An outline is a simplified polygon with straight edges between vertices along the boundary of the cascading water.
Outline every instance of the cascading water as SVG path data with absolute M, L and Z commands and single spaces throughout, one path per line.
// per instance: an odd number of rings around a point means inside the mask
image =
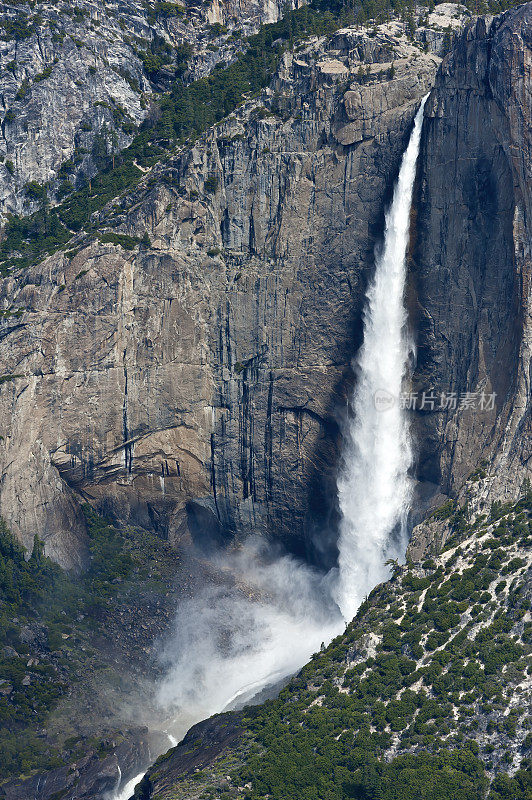
M 377 259 L 375 277 L 368 291 L 364 322 L 364 340 L 358 359 L 358 383 L 351 402 L 354 414 L 348 432 L 343 471 L 338 487 L 342 515 L 339 566 L 335 600 L 331 598 L 331 574 L 323 577 L 286 556 L 261 566 L 260 552 L 248 545 L 227 566 L 261 594 L 267 589 L 265 604 L 243 599 L 239 594 L 224 596 L 209 591 L 184 606 L 176 624 L 176 639 L 167 655 L 171 666 L 158 694 L 162 709 L 178 706 L 177 719 L 184 730 L 198 720 L 228 707 L 238 697 L 246 700 L 248 695 L 297 670 L 323 642 L 329 642 L 343 627 L 338 605 L 345 621 L 351 619 L 367 592 L 388 576 L 387 558 L 403 556 L 406 545 L 406 523 L 411 491 L 408 473 L 412 460 L 407 421 L 398 401 L 410 351 L 405 331 L 406 317 L 403 301 L 410 210 L 425 99 L 418 110 L 386 220 L 384 247 Z M 114 793 L 114 800 L 126 800 L 141 774 Z
M 385 233 L 382 251 L 377 255 L 375 276 L 368 290 L 364 319 L 364 337 L 357 361 L 357 384 L 350 403 L 353 414 L 347 432 L 343 470 L 338 483 L 339 502 L 342 515 L 339 544 L 339 576 L 337 588 L 337 600 L 345 620 L 351 620 L 368 591 L 389 576 L 388 559 L 403 559 L 407 541 L 407 519 L 411 497 L 411 483 L 408 473 L 413 460 L 407 418 L 399 400 L 411 350 L 406 331 L 406 312 L 404 306 L 404 293 L 410 213 L 426 96 L 416 115 L 411 137 L 403 157 L 391 204 L 385 219 Z
M 127 782 L 115 796 L 115 800 L 129 800 L 133 795 L 135 787 L 140 781 L 142 778 L 144 773 L 140 773 L 139 775 Z

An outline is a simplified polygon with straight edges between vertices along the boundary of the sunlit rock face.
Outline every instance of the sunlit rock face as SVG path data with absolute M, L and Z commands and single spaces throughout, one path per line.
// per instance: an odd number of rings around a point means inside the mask
M 277 0 L 241 0 L 223 3 L 165 3 L 122 0 L 115 2 L 80 0 L 73 6 L 51 2 L 39 5 L 38 9 L 12 5 L 3 10 L 0 50 L 0 220 L 8 213 L 27 214 L 37 208 L 36 198 L 27 189 L 27 183 L 48 184 L 49 195 L 53 200 L 65 179 L 81 180 L 97 173 L 105 153 L 118 153 L 131 143 L 136 128 L 149 114 L 154 92 L 168 90 L 175 75 L 185 73 L 186 81 L 207 75 L 219 61 L 229 61 L 242 46 L 240 39 L 231 38 L 231 32 L 237 30 L 243 35 L 255 32 L 261 23 L 277 21 L 283 8 Z M 184 42 L 191 46 L 190 52 L 183 62 L 180 49 Z M 149 67 L 159 58 L 161 68 L 154 73 Z
M 253 531 L 276 536 L 294 550 L 327 562 L 334 554 L 332 517 L 335 505 L 340 413 L 353 380 L 351 361 L 361 338 L 361 308 L 367 281 L 374 267 L 373 248 L 382 232 L 383 214 L 419 102 L 433 82 L 439 59 L 415 46 L 385 25 L 377 41 L 358 30 L 355 49 L 348 35 L 313 41 L 296 56 L 286 55 L 270 89 L 161 168 L 156 166 L 137 190 L 101 214 L 100 228 L 142 237 L 147 231 L 150 243 L 130 251 L 83 236 L 21 277 L 4 279 L 0 295 L 4 306 L 23 309 L 22 317 L 3 320 L 2 361 L 7 378 L 0 387 L 3 478 L 0 511 L 28 547 L 37 533 L 45 538 L 47 551 L 62 563 L 79 567 L 84 561 L 84 528 L 78 505 L 85 500 L 118 518 L 155 528 L 175 540 L 192 536 L 204 546 Z M 357 77 L 362 58 L 369 60 L 371 75 L 362 86 Z
M 406 39 L 399 24 L 391 21 L 374 35 L 348 28 L 285 55 L 270 87 L 196 142 L 146 174 L 140 186 L 100 213 L 99 229 L 148 239 L 130 251 L 81 234 L 62 252 L 0 284 L 1 307 L 18 312 L 2 317 L 0 408 L 2 422 L 0 512 L 28 548 L 36 532 L 46 540 L 47 551 L 63 564 L 80 568 L 87 560 L 81 502 L 89 502 L 120 520 L 153 528 L 175 541 L 192 537 L 204 548 L 253 531 L 278 538 L 291 549 L 329 565 L 334 559 L 336 488 L 343 410 L 354 379 L 351 363 L 361 340 L 362 304 L 391 191 L 420 99 L 434 84 L 439 58 Z M 530 104 L 530 9 L 526 7 L 468 27 L 442 66 L 427 105 L 412 218 L 408 287 L 409 320 L 418 349 L 414 391 L 497 394 L 494 408 L 415 412 L 414 425 L 418 478 L 429 494 L 470 495 L 474 506 L 515 495 L 529 471 L 529 334 Z M 466 480 L 484 459 L 486 463 L 471 483 Z M 164 21 L 168 35 L 179 22 Z M 51 76 L 31 89 L 40 92 Z M 200 69 L 195 55 L 188 69 Z

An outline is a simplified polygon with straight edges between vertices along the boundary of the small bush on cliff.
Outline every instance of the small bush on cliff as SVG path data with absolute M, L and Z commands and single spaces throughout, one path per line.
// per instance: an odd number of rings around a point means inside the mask
M 45 201 L 47 194 L 46 187 L 42 185 L 35 181 L 30 181 L 25 187 L 26 196 L 29 200 L 34 201 Z
M 22 14 L 16 15 L 18 16 L 5 18 L 0 24 L 4 31 L 4 39 L 9 41 L 13 39 L 17 41 L 21 41 L 32 36 L 35 31 L 35 27 L 33 25 L 29 24 L 27 18 Z
M 219 183 L 219 178 L 215 176 L 210 176 L 205 180 L 204 185 L 205 191 L 209 193 L 216 193 Z
M 98 239 L 103 243 L 108 243 L 116 245 L 128 250 L 132 250 L 137 247 L 141 240 L 137 238 L 124 234 L 117 234 L 110 232 L 98 234 Z

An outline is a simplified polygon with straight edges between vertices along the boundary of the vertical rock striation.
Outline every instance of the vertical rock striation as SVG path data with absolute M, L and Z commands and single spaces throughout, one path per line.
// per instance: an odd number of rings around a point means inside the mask
M 191 535 L 199 541 L 258 532 L 276 535 L 295 551 L 331 546 L 323 534 L 334 505 L 339 432 L 337 414 L 352 378 L 350 363 L 361 335 L 361 304 L 384 211 L 419 101 L 432 83 L 439 59 L 421 52 L 399 33 L 385 30 L 375 39 L 360 31 L 313 42 L 296 56 L 286 55 L 271 89 L 166 164 L 153 169 L 139 188 L 101 214 L 99 228 L 141 237 L 147 231 L 151 242 L 129 250 L 82 236 L 20 278 L 6 278 L 0 288 L 2 307 L 23 309 L 22 317 L 4 319 L 1 357 L 6 378 L 0 387 L 2 485 L 0 511 L 28 547 L 37 532 L 46 539 L 47 550 L 65 564 L 81 562 L 83 527 L 75 508 L 85 499 L 118 517 L 155 528 L 175 539 Z M 371 73 L 362 86 L 355 77 L 363 56 L 369 60 Z M 372 64 L 370 53 L 383 40 Z M 393 59 L 395 75 L 387 74 Z
M 418 358 L 414 389 L 457 393 L 459 403 L 470 405 L 464 393 L 471 393 L 475 407 L 417 414 L 416 423 L 420 452 L 419 477 L 463 498 L 473 494 L 481 501 L 515 498 L 524 479 L 531 476 L 531 442 L 530 393 L 531 341 L 532 143 L 531 112 L 532 6 L 527 4 L 494 18 L 480 18 L 467 27 L 441 68 L 427 106 L 422 149 L 413 258 L 412 286 L 418 342 Z M 478 410 L 482 392 L 497 395 L 492 409 Z M 467 477 L 480 465 L 466 493 L 461 490 Z

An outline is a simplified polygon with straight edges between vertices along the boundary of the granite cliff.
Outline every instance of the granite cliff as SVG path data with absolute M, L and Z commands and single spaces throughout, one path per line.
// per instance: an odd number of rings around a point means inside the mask
M 3 420 L 1 512 L 28 548 L 36 532 L 45 539 L 48 553 L 65 565 L 80 567 L 86 559 L 80 500 L 87 500 L 120 520 L 154 528 L 173 539 L 209 537 L 217 541 L 254 530 L 280 537 L 290 549 L 330 562 L 334 557 L 334 490 L 342 407 L 353 378 L 349 364 L 360 340 L 361 301 L 382 226 L 382 214 L 417 103 L 433 84 L 438 58 L 404 36 L 402 23 L 392 22 L 378 28 L 376 36 L 346 28 L 285 55 L 268 90 L 169 160 L 148 170 L 137 188 L 96 215 L 99 237 L 78 235 L 64 251 L 1 282 L 4 374 L 0 394 Z M 493 410 L 449 409 L 415 415 L 422 495 L 452 495 L 464 501 L 464 480 L 483 463 L 476 491 L 480 501 L 514 496 L 528 472 L 528 384 L 529 178 L 528 174 L 529 10 L 526 6 L 497 20 L 484 19 L 470 26 L 439 73 L 427 107 L 411 260 L 412 321 L 419 354 L 413 388 L 420 391 L 497 394 Z M 444 30 L 461 19 L 442 15 L 442 6 L 415 35 L 442 52 Z M 58 91 L 66 91 L 59 64 L 29 94 L 45 92 L 55 74 Z M 36 159 L 35 139 L 24 135 L 29 173 Z M 147 239 L 132 249 L 102 240 L 106 233 L 123 235 L 122 244 Z M 155 15 L 155 25 L 166 25 L 168 38 L 178 22 Z M 240 21 L 259 19 L 255 8 L 241 10 Z M 449 184 L 445 164 L 456 163 L 454 181 Z M 154 86 L 139 71 L 138 82 L 151 92 Z M 92 148 L 87 161 L 80 169 L 95 170 Z M 178 41 L 194 42 L 180 24 Z M 123 97 L 127 109 L 134 110 L 139 99 Z M 54 98 L 43 95 L 39 107 L 45 110 Z M 447 301 L 439 288 L 455 286 Z M 93 107 L 83 86 L 81 103 Z M 23 204 L 6 201 L 5 208 L 27 208 Z M 97 25 L 94 42 L 105 42 Z M 110 111 L 96 101 L 96 114 Z M 122 86 L 120 75 L 106 86 Z
M 530 293 L 531 199 L 530 148 L 530 83 L 532 7 L 529 3 L 496 18 L 482 18 L 469 25 L 440 69 L 427 106 L 419 175 L 411 273 L 412 317 L 417 334 L 417 366 L 412 389 L 437 396 L 454 392 L 459 407 L 417 413 L 415 422 L 419 453 L 418 479 L 434 484 L 477 513 L 487 510 L 491 501 L 512 499 L 531 475 L 530 402 Z M 415 534 L 412 552 L 421 553 L 428 529 L 424 526 Z M 482 409 L 482 394 L 495 398 Z
M 419 185 L 412 280 L 417 302 L 415 324 L 418 331 L 418 363 L 415 387 L 460 393 L 496 393 L 493 409 L 480 414 L 475 408 L 458 413 L 428 414 L 418 436 L 421 443 L 420 474 L 450 490 L 458 491 L 474 466 L 486 461 L 486 476 L 480 476 L 480 497 L 512 498 L 530 471 L 530 327 L 531 161 L 531 81 L 532 7 L 528 3 L 497 18 L 483 18 L 470 25 L 442 66 L 427 105 Z
M 345 400 L 356 378 L 350 365 L 361 340 L 363 299 L 383 225 L 383 214 L 420 99 L 429 91 L 411 225 L 408 304 L 417 353 L 412 392 L 435 394 L 436 408 L 414 409 L 412 416 L 419 456 L 417 515 L 434 512 L 415 532 L 409 555 L 418 562 L 375 591 L 345 635 L 315 660 L 273 706 L 258 712 L 259 723 L 241 716 L 206 723 L 150 772 L 141 790 L 145 799 L 161 788 L 176 797 L 283 795 L 276 778 L 275 726 L 310 719 L 332 764 L 354 749 L 368 767 L 347 792 L 371 793 L 392 762 L 418 770 L 447 769 L 450 789 L 477 798 L 500 771 L 515 776 L 508 792 L 529 791 L 521 768 L 530 756 L 529 718 L 520 711 L 530 692 L 530 214 L 530 4 L 468 24 L 449 54 L 450 32 L 464 23 L 462 9 L 441 5 L 412 31 L 403 19 L 308 37 L 289 32 L 271 79 L 231 103 L 217 124 L 134 160 L 135 179 L 95 207 L 48 252 L 25 260 L 24 243 L 1 259 L 0 306 L 0 514 L 29 553 L 38 534 L 49 556 L 83 576 L 58 574 L 83 610 L 104 587 L 106 601 L 91 617 L 115 642 L 98 642 L 100 631 L 65 625 L 69 593 L 52 615 L 24 625 L 36 640 L 2 654 L 10 676 L 0 687 L 9 714 L 14 691 L 26 703 L 25 687 L 53 684 L 75 707 L 58 711 L 55 728 L 83 717 L 71 691 L 68 657 L 74 652 L 83 668 L 81 699 L 92 693 L 91 670 L 109 668 L 110 681 L 127 672 L 138 645 L 144 654 L 136 674 L 149 674 L 155 635 L 166 635 L 174 579 L 181 593 L 203 568 L 169 551 L 194 541 L 200 549 L 258 532 L 327 567 L 335 562 L 336 483 Z M 183 8 L 167 3 L 121 3 L 116 19 L 81 1 L 77 12 L 47 4 L 39 20 L 8 7 L 4 39 L 4 211 L 32 221 L 37 207 L 46 228 L 50 208 L 79 187 L 89 202 L 102 158 L 109 172 L 140 131 L 150 130 L 177 76 L 187 87 L 206 74 L 215 77 L 248 46 L 239 35 L 280 16 L 279 4 L 225 4 Z M 109 751 L 84 750 L 95 720 L 92 715 L 80 742 L 63 742 L 62 761 L 43 783 L 38 775 L 2 786 L 9 796 L 76 797 L 78 772 L 87 798 L 117 785 L 121 757 L 130 775 L 149 757 L 144 730 L 112 737 Z M 138 631 L 127 604 L 144 612 L 146 634 Z M 440 393 L 457 395 L 457 407 L 438 408 Z M 115 529 L 92 517 L 91 507 L 117 523 Z M 42 556 L 38 543 L 30 567 L 39 574 Z M 102 713 L 100 686 L 94 686 L 95 715 Z M 4 539 L 24 572 L 24 554 Z M 494 397 L 493 407 L 478 408 L 481 394 Z M 17 616 L 4 629 L 19 640 Z M 147 552 L 158 562 L 142 576 Z M 450 763 L 442 753 L 450 744 L 458 751 Z
M 389 23 L 375 36 L 348 28 L 327 39 L 315 39 L 294 54 L 286 53 L 270 87 L 188 148 L 147 173 L 137 188 L 98 214 L 98 236 L 79 235 L 61 252 L 1 282 L 3 308 L 19 312 L 3 318 L 2 361 L 5 371 L 0 400 L 3 423 L 1 512 L 27 547 L 39 533 L 49 554 L 69 567 L 84 562 L 84 530 L 78 502 L 86 499 L 113 517 L 158 529 L 175 541 L 188 534 L 200 540 L 206 531 L 216 539 L 258 531 L 276 535 L 297 553 L 323 547 L 334 503 L 339 434 L 338 413 L 352 380 L 350 363 L 360 338 L 361 303 L 382 223 L 383 211 L 417 104 L 433 83 L 438 58 L 404 36 L 402 23 Z M 119 245 L 140 242 L 131 250 Z
M 0 63 L 0 215 L 3 220 L 8 212 L 28 213 L 37 207 L 44 185 L 51 200 L 61 197 L 65 180 L 81 181 L 98 173 L 106 153 L 116 154 L 129 145 L 138 126 L 152 112 L 157 93 L 167 90 L 177 75 L 192 80 L 208 74 L 217 63 L 229 60 L 241 47 L 240 36 L 252 33 L 262 23 L 275 22 L 282 11 L 278 2 L 201 3 L 137 2 L 133 1 L 102 3 L 81 0 L 75 5 L 61 2 L 2 4 Z

